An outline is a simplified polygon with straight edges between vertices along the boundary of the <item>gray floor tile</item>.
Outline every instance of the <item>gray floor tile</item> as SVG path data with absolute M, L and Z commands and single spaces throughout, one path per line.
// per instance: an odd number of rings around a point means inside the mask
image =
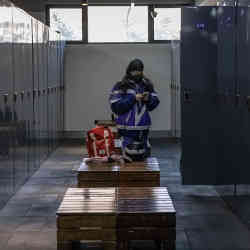
M 235 249 L 249 249 L 250 247 L 250 232 L 245 230 L 241 230 L 236 232 L 218 231 L 213 230 L 213 231 L 190 230 L 189 230 L 186 230 L 187 235 L 190 242 L 193 250 L 208 249 L 232 250 Z
M 180 229 L 195 229 L 208 230 L 212 231 L 215 230 L 220 231 L 224 231 L 228 230 L 236 232 L 239 231 L 247 231 L 247 227 L 239 220 L 237 216 L 229 212 L 226 213 L 214 215 L 187 215 L 183 216 L 177 215 L 177 228 Z
M 1 249 L 5 248 L 9 239 L 11 238 L 12 234 L 13 233 L 8 233 L 0 232 L 0 249 Z
M 18 226 L 24 223 L 25 219 L 22 215 L 22 217 L 14 216 L 9 216 L 11 217 L 3 216 L 5 217 L 0 217 L 0 232 L 14 232 Z
M 26 215 L 26 216 L 33 217 L 41 217 L 56 216 L 56 212 L 60 204 L 56 205 L 46 204 L 48 205 L 33 205 L 29 211 Z
M 46 217 L 24 217 L 25 219 L 23 223 L 16 228 L 16 231 L 21 232 L 39 231 L 44 231 L 45 226 L 48 222 Z
M 31 207 L 31 204 L 21 204 L 17 206 L 18 205 L 12 204 L 14 205 L 10 204 L 12 205 L 7 204 L 1 211 L 0 209 L 0 217 L 3 216 L 25 216 L 27 214 Z
M 178 215 L 201 215 L 205 216 L 210 215 L 214 215 L 219 214 L 217 215 L 223 214 L 228 212 L 228 208 L 223 201 L 219 200 L 207 200 L 201 199 L 203 200 L 196 200 L 196 202 L 192 201 L 183 201 L 175 200 L 174 202 L 174 206 Z

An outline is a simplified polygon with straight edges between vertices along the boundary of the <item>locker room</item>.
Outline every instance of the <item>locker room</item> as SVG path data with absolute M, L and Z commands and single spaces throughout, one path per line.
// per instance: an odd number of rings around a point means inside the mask
M 0 0 L 0 250 L 29 250 L 33 249 L 52 250 L 74 250 L 78 249 L 95 250 L 149 250 L 153 249 L 166 250 L 250 250 L 250 136 L 249 132 L 250 118 L 250 0 L 244 0 L 20 0 Z

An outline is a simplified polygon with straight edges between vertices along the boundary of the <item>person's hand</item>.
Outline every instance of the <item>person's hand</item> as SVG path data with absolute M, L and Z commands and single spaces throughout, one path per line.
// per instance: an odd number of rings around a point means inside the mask
M 143 98 L 143 94 L 136 94 L 136 101 L 141 101 Z
M 143 101 L 147 102 L 149 99 L 149 92 L 145 92 L 141 95 L 143 95 Z

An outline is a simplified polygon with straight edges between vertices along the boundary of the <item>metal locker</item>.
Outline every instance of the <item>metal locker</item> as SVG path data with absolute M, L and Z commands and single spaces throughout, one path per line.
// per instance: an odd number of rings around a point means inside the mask
M 59 71 L 60 53 L 56 51 L 60 49 L 63 55 L 63 47 L 61 47 L 56 34 L 47 27 L 37 21 L 7 0 L 0 0 L 0 52 L 2 60 L 0 64 L 0 75 L 1 79 L 0 84 L 0 208 L 4 206 L 6 202 L 20 187 L 35 170 L 39 168 L 41 161 L 56 147 L 55 139 L 60 123 L 59 119 L 60 95 L 57 88 L 51 88 L 60 85 L 60 73 Z M 48 42 L 48 35 L 49 31 L 53 36 L 51 42 Z M 49 135 L 51 139 L 49 145 L 48 142 Z
M 13 136 L 11 128 L 12 118 L 12 113 L 13 109 L 11 100 L 9 100 L 10 93 L 12 92 L 13 84 L 12 54 L 12 32 L 11 34 L 12 26 L 12 4 L 8 3 L 5 1 L 0 0 L 0 14 L 1 18 L 0 23 L 0 50 L 1 58 L 4 58 L 4 62 L 0 63 L 0 74 L 1 78 L 0 85 L 0 209 L 14 192 L 14 173 L 13 150 Z
M 43 131 L 45 155 L 45 157 L 47 157 L 49 153 L 48 142 L 49 144 L 48 137 L 48 97 L 47 93 L 48 83 L 48 50 L 49 34 L 49 30 L 47 26 L 44 26 L 43 44 L 44 44 L 43 52 L 44 60 L 43 58 L 44 68 L 44 81 L 42 89 L 42 98 L 44 114 L 43 117 Z
M 237 148 L 239 145 L 238 128 L 237 120 L 240 119 L 237 105 L 236 94 L 236 85 L 237 81 L 235 57 L 236 55 L 235 46 L 236 42 L 235 29 L 235 10 L 233 6 L 221 6 L 217 8 L 218 28 L 218 64 L 216 99 L 217 109 L 219 114 L 217 122 L 218 123 L 217 148 L 217 163 L 216 184 L 234 184 L 237 180 L 237 169 L 236 169 L 238 158 L 237 151 L 239 152 Z
M 171 44 L 171 94 L 171 98 L 172 114 L 171 118 L 172 128 L 172 136 L 176 138 L 180 138 L 180 115 L 181 117 L 180 110 L 180 81 L 179 77 L 180 71 L 180 42 L 178 41 L 172 41 Z
M 39 42 L 38 38 L 39 34 L 38 27 L 38 21 L 34 19 L 33 20 L 33 71 L 33 94 L 32 92 L 33 97 L 34 107 L 34 118 L 33 122 L 34 130 L 33 142 L 33 146 L 35 149 L 34 160 L 34 164 L 33 166 L 35 171 L 39 166 L 40 162 L 40 140 L 39 142 L 40 135 L 39 116 L 40 116 L 38 92 L 39 86 L 39 58 L 38 54 Z
M 28 73 L 25 68 L 26 62 L 30 59 L 26 57 L 26 49 L 29 44 L 27 43 L 31 41 L 30 25 L 31 27 L 31 19 L 25 12 L 18 8 L 13 8 L 13 43 L 13 57 L 14 79 L 14 91 L 12 95 L 14 107 L 14 113 L 13 130 L 15 133 L 15 156 L 14 160 L 15 174 L 15 191 L 27 180 L 29 173 L 29 150 L 27 146 L 27 139 L 26 141 L 27 129 L 26 131 L 27 126 L 26 113 L 24 99 L 24 92 L 26 85 L 26 76 Z
M 23 69 L 25 73 L 24 76 L 24 85 L 23 90 L 19 93 L 23 107 L 25 127 L 25 145 L 27 153 L 28 165 L 28 176 L 32 175 L 31 174 L 32 161 L 31 161 L 33 154 L 33 150 L 31 146 L 31 141 L 33 114 L 33 101 L 31 93 L 33 86 L 33 75 L 32 46 L 32 19 L 30 16 L 26 15 L 25 24 L 25 33 L 24 54 L 24 58 L 25 62 L 23 65 Z
M 39 123 L 38 121 L 40 131 L 39 136 L 40 153 L 39 154 L 40 163 L 44 160 L 47 154 L 46 150 L 45 135 L 45 119 L 44 117 L 46 114 L 44 99 L 42 93 L 43 88 L 46 84 L 46 69 L 44 53 L 45 52 L 44 35 L 44 26 L 42 23 L 38 22 L 38 63 L 39 73 L 38 71 L 39 79 L 39 83 L 37 97 L 38 101 L 39 117 Z
M 238 147 L 236 151 L 238 155 L 238 165 L 235 161 L 235 167 L 237 171 L 237 184 L 249 184 L 250 182 L 248 176 L 250 172 L 248 165 L 249 164 L 250 144 L 249 125 L 250 127 L 250 88 L 249 84 L 250 76 L 249 70 L 250 58 L 250 44 L 249 40 L 250 20 L 250 9 L 249 7 L 250 1 L 239 1 L 239 6 L 235 9 L 237 9 L 237 54 L 236 60 L 237 64 L 237 74 L 238 78 L 237 91 L 240 97 L 241 101 L 239 106 L 238 111 L 241 117 L 237 122 L 238 127 L 239 141 Z
M 181 166 L 182 180 L 183 184 L 216 184 L 216 173 L 217 169 L 216 162 L 216 133 L 218 115 L 214 98 L 214 94 L 216 89 L 217 77 L 217 47 L 216 40 L 217 30 L 216 7 L 188 7 L 182 8 L 181 51 L 181 78 L 182 88 L 181 99 L 182 131 L 182 155 Z
M 49 34 L 48 51 L 48 85 L 47 89 L 48 101 L 48 111 L 47 115 L 48 119 L 48 134 L 49 152 L 53 151 L 52 150 L 52 111 L 53 105 L 51 95 L 51 90 L 53 83 L 53 60 L 52 62 L 53 56 L 53 50 L 52 44 L 53 46 L 52 39 L 52 34 L 53 34 L 50 30 Z

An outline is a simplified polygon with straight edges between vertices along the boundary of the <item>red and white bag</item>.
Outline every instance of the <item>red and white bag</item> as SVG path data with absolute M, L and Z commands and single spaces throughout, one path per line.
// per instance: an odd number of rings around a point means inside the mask
M 87 148 L 89 157 L 101 157 L 108 156 L 108 157 L 115 153 L 114 142 L 114 136 L 110 129 L 108 127 L 100 126 L 96 126 L 98 127 L 94 128 L 87 132 Z

